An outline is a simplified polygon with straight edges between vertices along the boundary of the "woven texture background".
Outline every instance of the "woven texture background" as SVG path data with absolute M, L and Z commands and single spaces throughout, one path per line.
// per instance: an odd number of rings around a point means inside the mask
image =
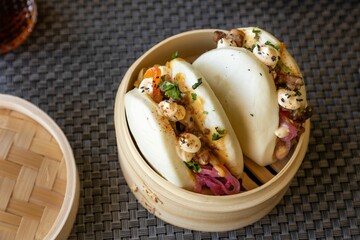
M 45 110 L 58 124 L 67 136 L 73 149 L 81 181 L 79 210 L 76 221 L 69 239 L 236 239 L 240 238 L 259 239 L 360 239 L 360 156 L 359 152 L 360 126 L 359 100 L 360 90 L 359 66 L 360 60 L 360 1 L 229 1 L 198 0 L 186 1 L 104 0 L 38 0 L 38 23 L 27 41 L 18 49 L 6 55 L 0 56 L 0 92 L 20 96 Z M 218 233 L 197 232 L 179 228 L 163 222 L 149 213 L 139 204 L 130 191 L 123 177 L 118 163 L 113 114 L 115 94 L 123 76 L 134 60 L 155 44 L 167 37 L 188 30 L 206 28 L 217 28 L 228 29 L 242 26 L 258 26 L 269 31 L 286 43 L 289 50 L 298 62 L 305 77 L 309 101 L 315 108 L 312 120 L 310 143 L 306 157 L 284 198 L 270 214 L 252 225 L 234 231 Z

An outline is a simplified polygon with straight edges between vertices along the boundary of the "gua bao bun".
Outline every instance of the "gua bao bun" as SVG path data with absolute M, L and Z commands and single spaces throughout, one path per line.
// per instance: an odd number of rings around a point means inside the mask
M 272 157 L 276 143 L 276 136 L 274 133 L 278 127 L 279 119 L 279 109 L 277 100 L 276 89 L 273 79 L 266 66 L 262 64 L 252 53 L 245 49 L 225 48 L 217 48 L 202 55 L 193 63 L 194 67 L 200 71 L 206 78 L 217 96 L 228 116 L 237 135 L 244 154 L 256 162 L 260 165 L 267 165 L 274 161 Z
M 240 189 L 240 184 L 238 180 L 241 176 L 243 171 L 243 155 L 235 133 L 220 103 L 202 75 L 193 68 L 191 64 L 179 58 L 167 62 L 166 66 L 155 66 L 146 70 L 145 74 L 141 74 L 137 87 L 128 92 L 125 96 L 125 104 L 126 114 L 130 130 L 141 152 L 150 165 L 161 175 L 169 181 L 178 186 L 192 191 L 201 192 L 207 187 L 216 195 L 239 193 Z M 218 178 L 224 178 L 220 182 Z
M 158 114 L 158 107 L 156 103 L 152 101 L 150 97 L 141 93 L 138 89 L 133 89 L 125 95 L 126 115 L 131 132 L 141 152 L 145 157 L 153 168 L 159 172 L 164 177 L 176 185 L 189 190 L 193 190 L 195 185 L 195 181 L 190 170 L 186 166 L 181 159 L 176 153 L 175 147 L 177 144 L 177 139 L 169 121 Z
M 301 74 L 295 61 L 286 50 L 283 44 L 268 32 L 258 28 L 249 27 L 249 28 L 234 29 L 229 32 L 215 32 L 215 39 L 219 47 L 203 54 L 193 62 L 193 66 L 205 77 L 221 103 L 236 133 L 244 154 L 259 165 L 264 166 L 272 163 L 278 159 L 284 158 L 288 153 L 294 141 L 301 133 L 303 119 L 299 122 L 294 122 L 296 111 L 302 110 L 307 111 L 306 116 L 310 111 L 306 106 L 306 98 Z M 285 125 L 285 121 L 290 124 Z M 291 140 L 289 135 L 290 130 Z

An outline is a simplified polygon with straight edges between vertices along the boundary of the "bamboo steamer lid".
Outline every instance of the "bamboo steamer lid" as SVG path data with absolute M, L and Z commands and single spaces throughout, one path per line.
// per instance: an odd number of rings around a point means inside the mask
M 79 183 L 77 171 L 71 148 L 65 136 L 53 120 L 37 107 L 26 101 L 16 97 L 0 94 L 0 200 L 0 239 L 66 239 L 70 233 L 75 219 L 78 206 L 79 192 Z
M 244 157 L 245 171 L 241 182 L 243 190 L 240 194 L 225 196 L 209 196 L 191 192 L 175 186 L 167 181 L 159 175 L 149 166 L 134 142 L 127 125 L 124 103 L 124 95 L 132 88 L 141 68 L 163 63 L 169 60 L 174 52 L 178 51 L 181 57 L 191 62 L 203 53 L 216 47 L 212 40 L 213 32 L 219 29 L 206 29 L 202 30 L 194 30 L 176 35 L 161 42 L 150 49 L 133 63 L 124 76 L 117 93 L 115 102 L 114 117 L 120 165 L 125 178 L 131 190 L 143 207 L 156 216 L 165 221 L 174 225 L 192 230 L 214 232 L 234 230 L 254 223 L 269 213 L 280 201 L 287 190 L 292 180 L 300 166 L 306 153 L 310 134 L 310 120 L 305 121 L 305 131 L 302 135 L 297 145 L 293 150 L 290 157 L 266 167 L 262 167 Z

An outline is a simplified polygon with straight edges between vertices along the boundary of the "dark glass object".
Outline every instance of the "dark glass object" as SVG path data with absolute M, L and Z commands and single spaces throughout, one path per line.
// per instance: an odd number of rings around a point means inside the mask
M 6 53 L 16 48 L 24 42 L 28 36 L 32 31 L 36 21 L 37 17 L 37 11 L 36 4 L 34 0 L 0 0 L 0 54 Z

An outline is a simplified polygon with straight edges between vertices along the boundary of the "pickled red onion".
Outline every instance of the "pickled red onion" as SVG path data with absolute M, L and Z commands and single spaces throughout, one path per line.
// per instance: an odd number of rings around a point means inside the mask
M 240 192 L 240 183 L 238 179 L 236 179 L 224 166 L 222 169 L 225 173 L 224 177 L 219 176 L 218 172 L 213 166 L 209 165 L 204 165 L 206 166 L 201 166 L 201 172 L 195 174 L 196 182 L 197 182 L 195 192 L 201 192 L 203 187 L 205 186 L 209 188 L 211 192 L 215 195 L 228 195 L 235 194 Z
M 275 152 L 280 148 L 284 146 L 286 147 L 286 153 L 282 159 L 286 157 L 288 154 L 290 150 L 292 145 L 291 142 L 297 135 L 297 128 L 293 125 L 285 112 L 280 111 L 280 116 L 279 125 L 284 127 L 288 128 L 289 132 L 289 133 L 286 137 L 282 138 L 281 137 L 279 142 L 277 143 Z

